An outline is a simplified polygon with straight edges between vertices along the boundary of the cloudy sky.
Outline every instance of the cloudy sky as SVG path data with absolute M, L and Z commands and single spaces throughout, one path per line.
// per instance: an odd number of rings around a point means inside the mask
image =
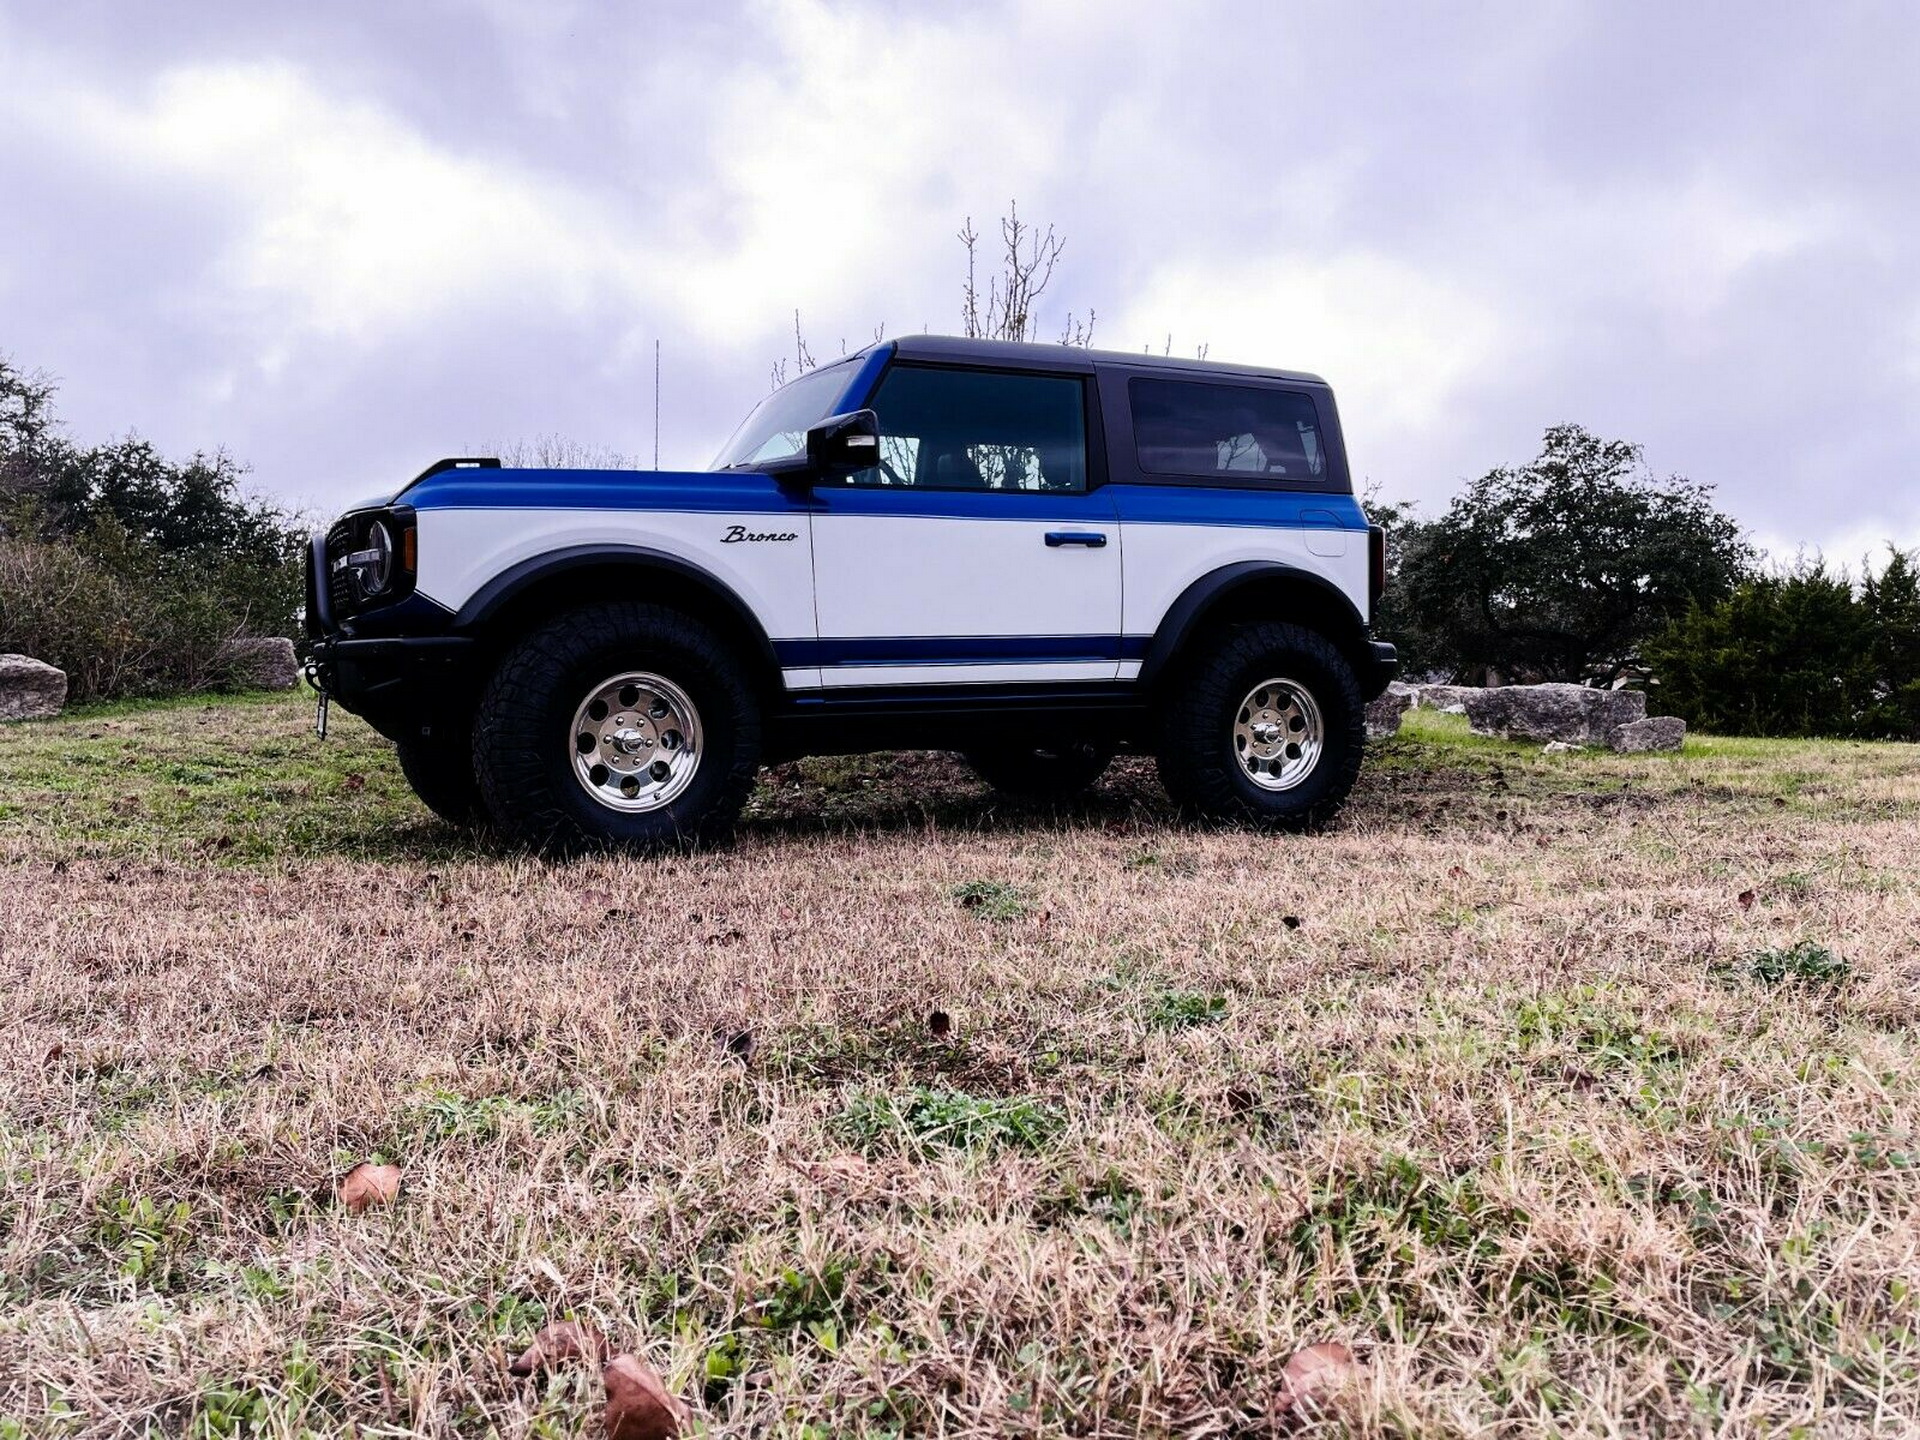
M 940 4 L 779 0 L 679 6 L 525 0 L 150 5 L 139 0 L 0 0 L 0 352 L 59 377 L 69 426 L 83 439 L 136 430 L 175 452 L 222 444 L 252 464 L 259 487 L 322 510 L 401 479 L 440 454 L 551 433 L 651 460 L 654 343 L 664 353 L 662 464 L 703 466 L 790 348 L 796 307 L 816 353 L 958 321 L 961 220 L 989 227 L 1011 199 L 1068 237 L 1041 327 L 1093 308 L 1097 343 L 1315 369 L 1337 386 L 1355 466 L 1387 495 L 1442 505 L 1462 477 L 1533 455 L 1542 428 L 1567 419 L 1644 443 L 1652 468 L 1705 480 L 1764 544 L 1854 556 L 1884 538 L 1920 542 L 1920 5 L 1843 3 L 1202 4 L 1153 0 Z

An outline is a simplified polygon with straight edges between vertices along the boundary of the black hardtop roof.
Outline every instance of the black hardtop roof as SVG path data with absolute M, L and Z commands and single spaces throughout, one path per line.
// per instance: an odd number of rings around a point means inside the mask
M 1096 350 L 1058 343 L 1023 343 L 938 335 L 919 334 L 900 337 L 891 342 L 899 359 L 1054 369 L 1084 374 L 1096 368 L 1121 367 L 1136 370 L 1166 370 L 1198 375 L 1242 375 L 1320 385 L 1328 383 L 1316 374 L 1275 368 L 1123 351 Z

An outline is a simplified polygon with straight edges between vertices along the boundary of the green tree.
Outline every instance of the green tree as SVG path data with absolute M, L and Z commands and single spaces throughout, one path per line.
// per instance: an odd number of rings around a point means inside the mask
M 1365 509 L 1371 521 L 1381 526 L 1386 534 L 1386 565 L 1384 589 L 1373 614 L 1373 632 L 1397 645 L 1402 676 L 1417 677 L 1452 674 L 1457 669 L 1443 636 L 1435 632 L 1409 600 L 1405 575 L 1418 572 L 1428 563 L 1427 554 L 1436 526 L 1419 518 L 1412 502 L 1384 502 L 1371 492 L 1365 496 Z
M 1603 439 L 1575 424 L 1548 429 L 1540 456 L 1526 466 L 1496 469 L 1476 480 L 1433 522 L 1400 524 L 1397 593 L 1389 620 L 1404 627 L 1421 668 L 1465 675 L 1490 670 L 1509 680 L 1612 680 L 1638 666 L 1643 643 L 1695 604 L 1709 604 L 1730 594 L 1751 566 L 1752 555 L 1735 522 L 1712 506 L 1709 488 L 1675 476 L 1658 482 L 1647 473 L 1640 446 Z
M 1893 547 L 1887 566 L 1877 578 L 1869 571 L 1860 593 L 1872 634 L 1872 655 L 1879 682 L 1879 695 L 1868 726 L 1875 733 L 1911 739 L 1920 738 L 1920 568 L 1913 555 Z

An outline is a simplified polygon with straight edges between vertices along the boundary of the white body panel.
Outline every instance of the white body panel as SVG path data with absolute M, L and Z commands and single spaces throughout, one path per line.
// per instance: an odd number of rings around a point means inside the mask
M 1122 548 L 1125 559 L 1123 633 L 1129 636 L 1152 636 L 1180 595 L 1196 580 L 1222 567 L 1246 561 L 1277 562 L 1326 579 L 1352 600 L 1359 614 L 1367 614 L 1369 579 L 1366 546 L 1344 544 L 1349 532 L 1309 527 L 1294 528 L 1179 524 L 1127 521 L 1122 523 Z M 1337 548 L 1342 554 L 1316 553 L 1316 543 L 1321 551 Z M 1328 537 L 1342 537 L 1337 547 Z
M 419 512 L 419 593 L 457 612 L 484 584 L 517 564 L 577 545 L 616 544 L 652 548 L 704 569 L 739 597 L 772 640 L 814 639 L 813 578 L 807 521 L 794 515 L 745 512 L 701 513 L 637 510 L 447 508 Z M 795 533 L 793 541 L 724 543 L 722 539 L 735 524 L 755 533 Z M 818 671 L 803 669 L 786 672 L 794 689 L 818 684 Z M 670 596 L 633 595 L 613 598 L 669 600 Z

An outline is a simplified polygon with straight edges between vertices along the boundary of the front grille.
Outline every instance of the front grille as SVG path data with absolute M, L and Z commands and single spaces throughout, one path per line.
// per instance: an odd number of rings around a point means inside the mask
M 336 622 L 349 615 L 360 599 L 350 570 L 334 568 L 334 557 L 349 553 L 353 547 L 353 530 L 350 524 L 343 521 L 332 528 L 328 535 L 321 559 L 326 568 L 324 577 L 331 611 Z

